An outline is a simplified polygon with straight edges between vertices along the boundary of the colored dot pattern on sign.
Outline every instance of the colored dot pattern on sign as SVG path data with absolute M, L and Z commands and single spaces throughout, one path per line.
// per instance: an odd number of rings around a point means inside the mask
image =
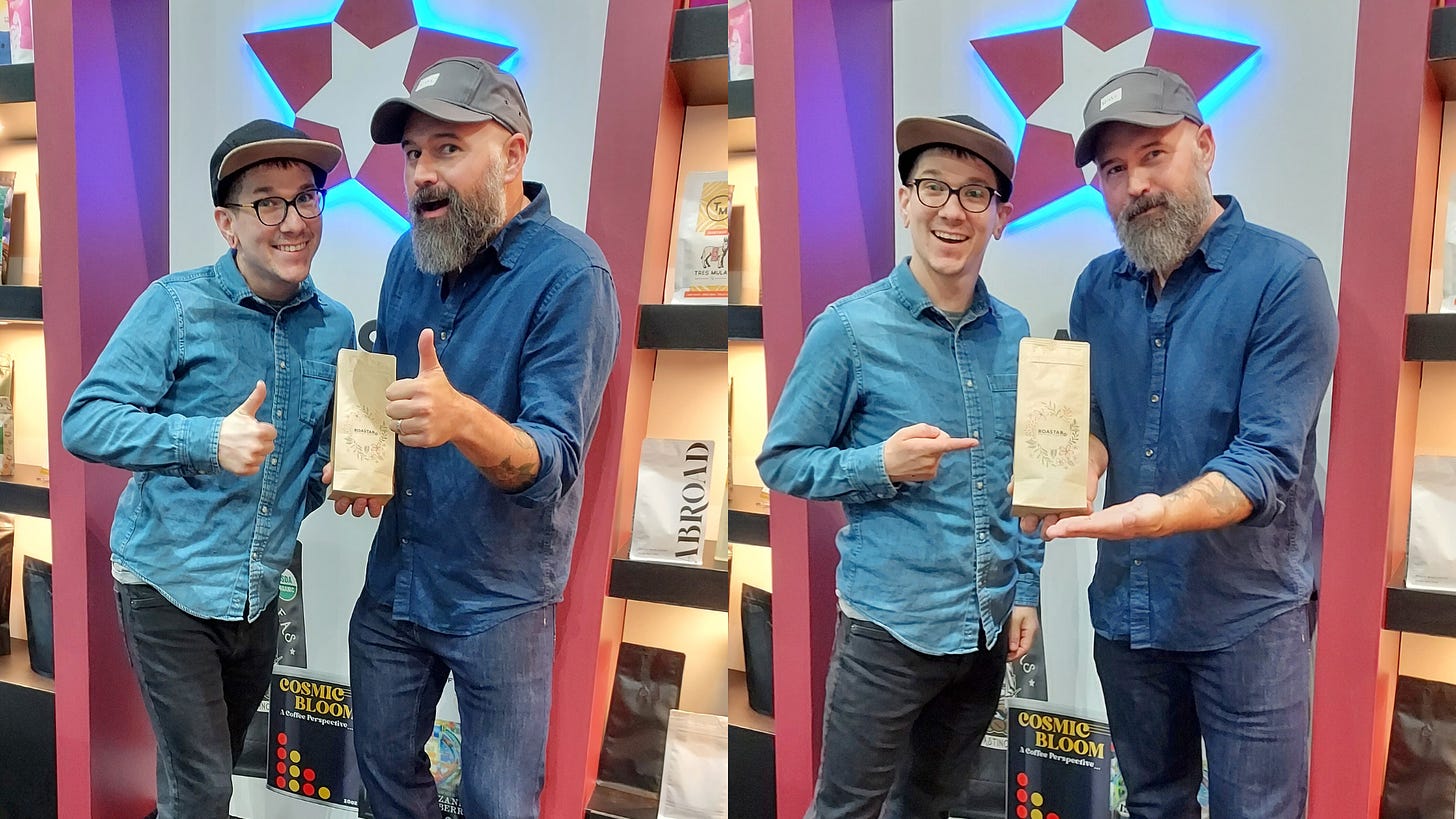
M 273 783 L 277 788 L 328 801 L 331 795 L 330 788 L 315 785 L 316 773 L 313 769 L 302 765 L 302 757 L 298 750 L 289 751 L 285 747 L 288 740 L 286 733 L 279 733 L 276 738 L 279 746 L 276 753 L 278 761 L 275 767 L 277 774 Z
M 1028 792 L 1029 778 L 1025 772 L 1021 772 L 1016 775 L 1016 784 L 1018 788 L 1016 792 L 1017 805 L 1015 812 L 1017 819 L 1060 819 L 1060 815 L 1054 812 L 1043 812 L 1042 807 L 1045 800 L 1043 795 L 1038 792 Z

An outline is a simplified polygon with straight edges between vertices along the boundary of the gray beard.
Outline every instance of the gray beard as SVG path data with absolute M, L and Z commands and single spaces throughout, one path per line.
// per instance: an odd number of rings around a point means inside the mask
M 1202 225 L 1213 208 L 1207 182 L 1202 181 L 1186 196 L 1162 193 L 1145 196 L 1131 202 L 1115 219 L 1116 233 L 1129 260 L 1139 269 L 1167 276 L 1194 250 L 1202 236 Z M 1145 217 L 1134 221 L 1134 217 L 1159 204 L 1165 205 L 1163 213 L 1154 217 Z
M 461 271 L 495 236 L 505 224 L 505 196 L 502 176 L 498 166 L 492 167 L 474 190 L 463 192 L 438 186 L 416 194 L 411 201 L 411 235 L 417 266 L 423 271 L 437 275 Z M 449 199 L 448 214 L 442 218 L 426 219 L 419 213 L 418 202 L 442 198 Z

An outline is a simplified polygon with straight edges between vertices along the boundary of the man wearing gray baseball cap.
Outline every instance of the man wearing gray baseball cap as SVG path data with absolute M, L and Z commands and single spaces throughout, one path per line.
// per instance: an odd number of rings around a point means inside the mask
M 1197 817 L 1202 745 L 1206 747 L 1211 815 L 1271 819 L 1303 816 L 1306 803 L 1315 585 L 1323 515 L 1315 480 L 1317 415 L 1332 373 L 1336 344 L 1335 314 L 1322 264 L 1309 248 L 1290 237 L 1246 221 L 1237 199 L 1210 192 L 1216 142 L 1187 84 L 1173 72 L 1145 66 L 1116 75 L 1087 102 L 1075 161 L 1097 163 L 1097 178 L 1122 247 L 1089 263 L 1075 287 L 1070 313 L 1071 334 L 1091 344 L 1093 488 L 1106 472 L 1105 509 L 1055 520 L 1022 521 L 1028 531 L 1042 524 L 1045 537 L 1098 537 L 1098 560 L 1089 593 L 1096 660 L 1132 817 Z
M 991 295 L 982 273 L 986 250 L 1010 221 L 1015 159 L 1010 147 L 994 130 L 970 116 L 907 117 L 896 126 L 898 219 L 908 230 L 912 250 L 886 277 L 836 301 L 812 322 L 768 428 L 758 467 L 766 486 L 797 497 L 841 504 L 849 525 L 837 536 L 839 619 L 826 682 L 822 759 L 809 816 L 813 819 L 917 819 L 945 816 L 965 787 L 972 762 L 997 709 L 1008 660 L 1020 660 L 1036 640 L 1043 542 L 1019 531 L 1009 499 L 1019 343 L 1030 331 L 1022 313 Z
M 391 251 L 381 290 L 375 351 L 396 355 L 398 378 L 386 391 L 387 413 L 398 438 L 394 500 L 338 499 L 335 510 L 381 515 L 362 590 L 349 625 L 357 759 L 371 805 L 379 817 L 438 817 L 437 794 L 424 751 L 447 676 L 453 674 L 462 726 L 460 797 L 465 816 L 514 819 L 538 815 L 551 696 L 556 604 L 562 599 L 583 491 L 581 474 L 620 334 L 617 299 L 607 262 L 592 239 L 553 216 L 544 186 L 522 180 L 533 125 L 515 77 L 484 60 L 451 57 L 424 69 L 408 97 L 389 99 L 376 109 L 370 131 L 378 144 L 399 144 L 405 158 L 411 227 Z

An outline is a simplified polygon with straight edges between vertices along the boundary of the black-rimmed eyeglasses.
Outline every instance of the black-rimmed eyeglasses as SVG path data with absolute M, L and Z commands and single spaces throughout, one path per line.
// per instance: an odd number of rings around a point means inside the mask
M 308 189 L 300 192 L 290 199 L 275 196 L 259 199 L 250 203 L 223 203 L 226 207 L 252 207 L 259 221 L 265 226 L 278 226 L 286 220 L 289 206 L 294 208 L 301 218 L 310 219 L 319 217 L 322 211 L 326 192 L 320 189 Z
M 941 180 L 930 178 L 918 178 L 909 181 L 909 186 L 913 187 L 920 202 L 930 208 L 938 209 L 946 204 L 952 195 L 957 195 L 961 205 L 968 213 L 983 213 L 989 206 L 996 189 L 979 183 L 969 183 L 958 188 L 952 188 Z

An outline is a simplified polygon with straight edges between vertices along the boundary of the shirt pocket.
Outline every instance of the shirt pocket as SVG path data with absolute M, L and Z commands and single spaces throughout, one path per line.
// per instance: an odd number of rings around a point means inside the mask
M 304 421 L 310 425 L 318 423 L 329 409 L 333 396 L 336 373 L 336 367 L 332 364 L 304 359 L 302 363 L 303 381 L 301 415 Z
M 995 414 L 994 425 L 995 436 L 1004 441 L 1011 441 L 1014 437 L 1016 418 L 1017 375 L 1013 373 L 992 374 L 990 381 L 992 394 L 993 410 Z

